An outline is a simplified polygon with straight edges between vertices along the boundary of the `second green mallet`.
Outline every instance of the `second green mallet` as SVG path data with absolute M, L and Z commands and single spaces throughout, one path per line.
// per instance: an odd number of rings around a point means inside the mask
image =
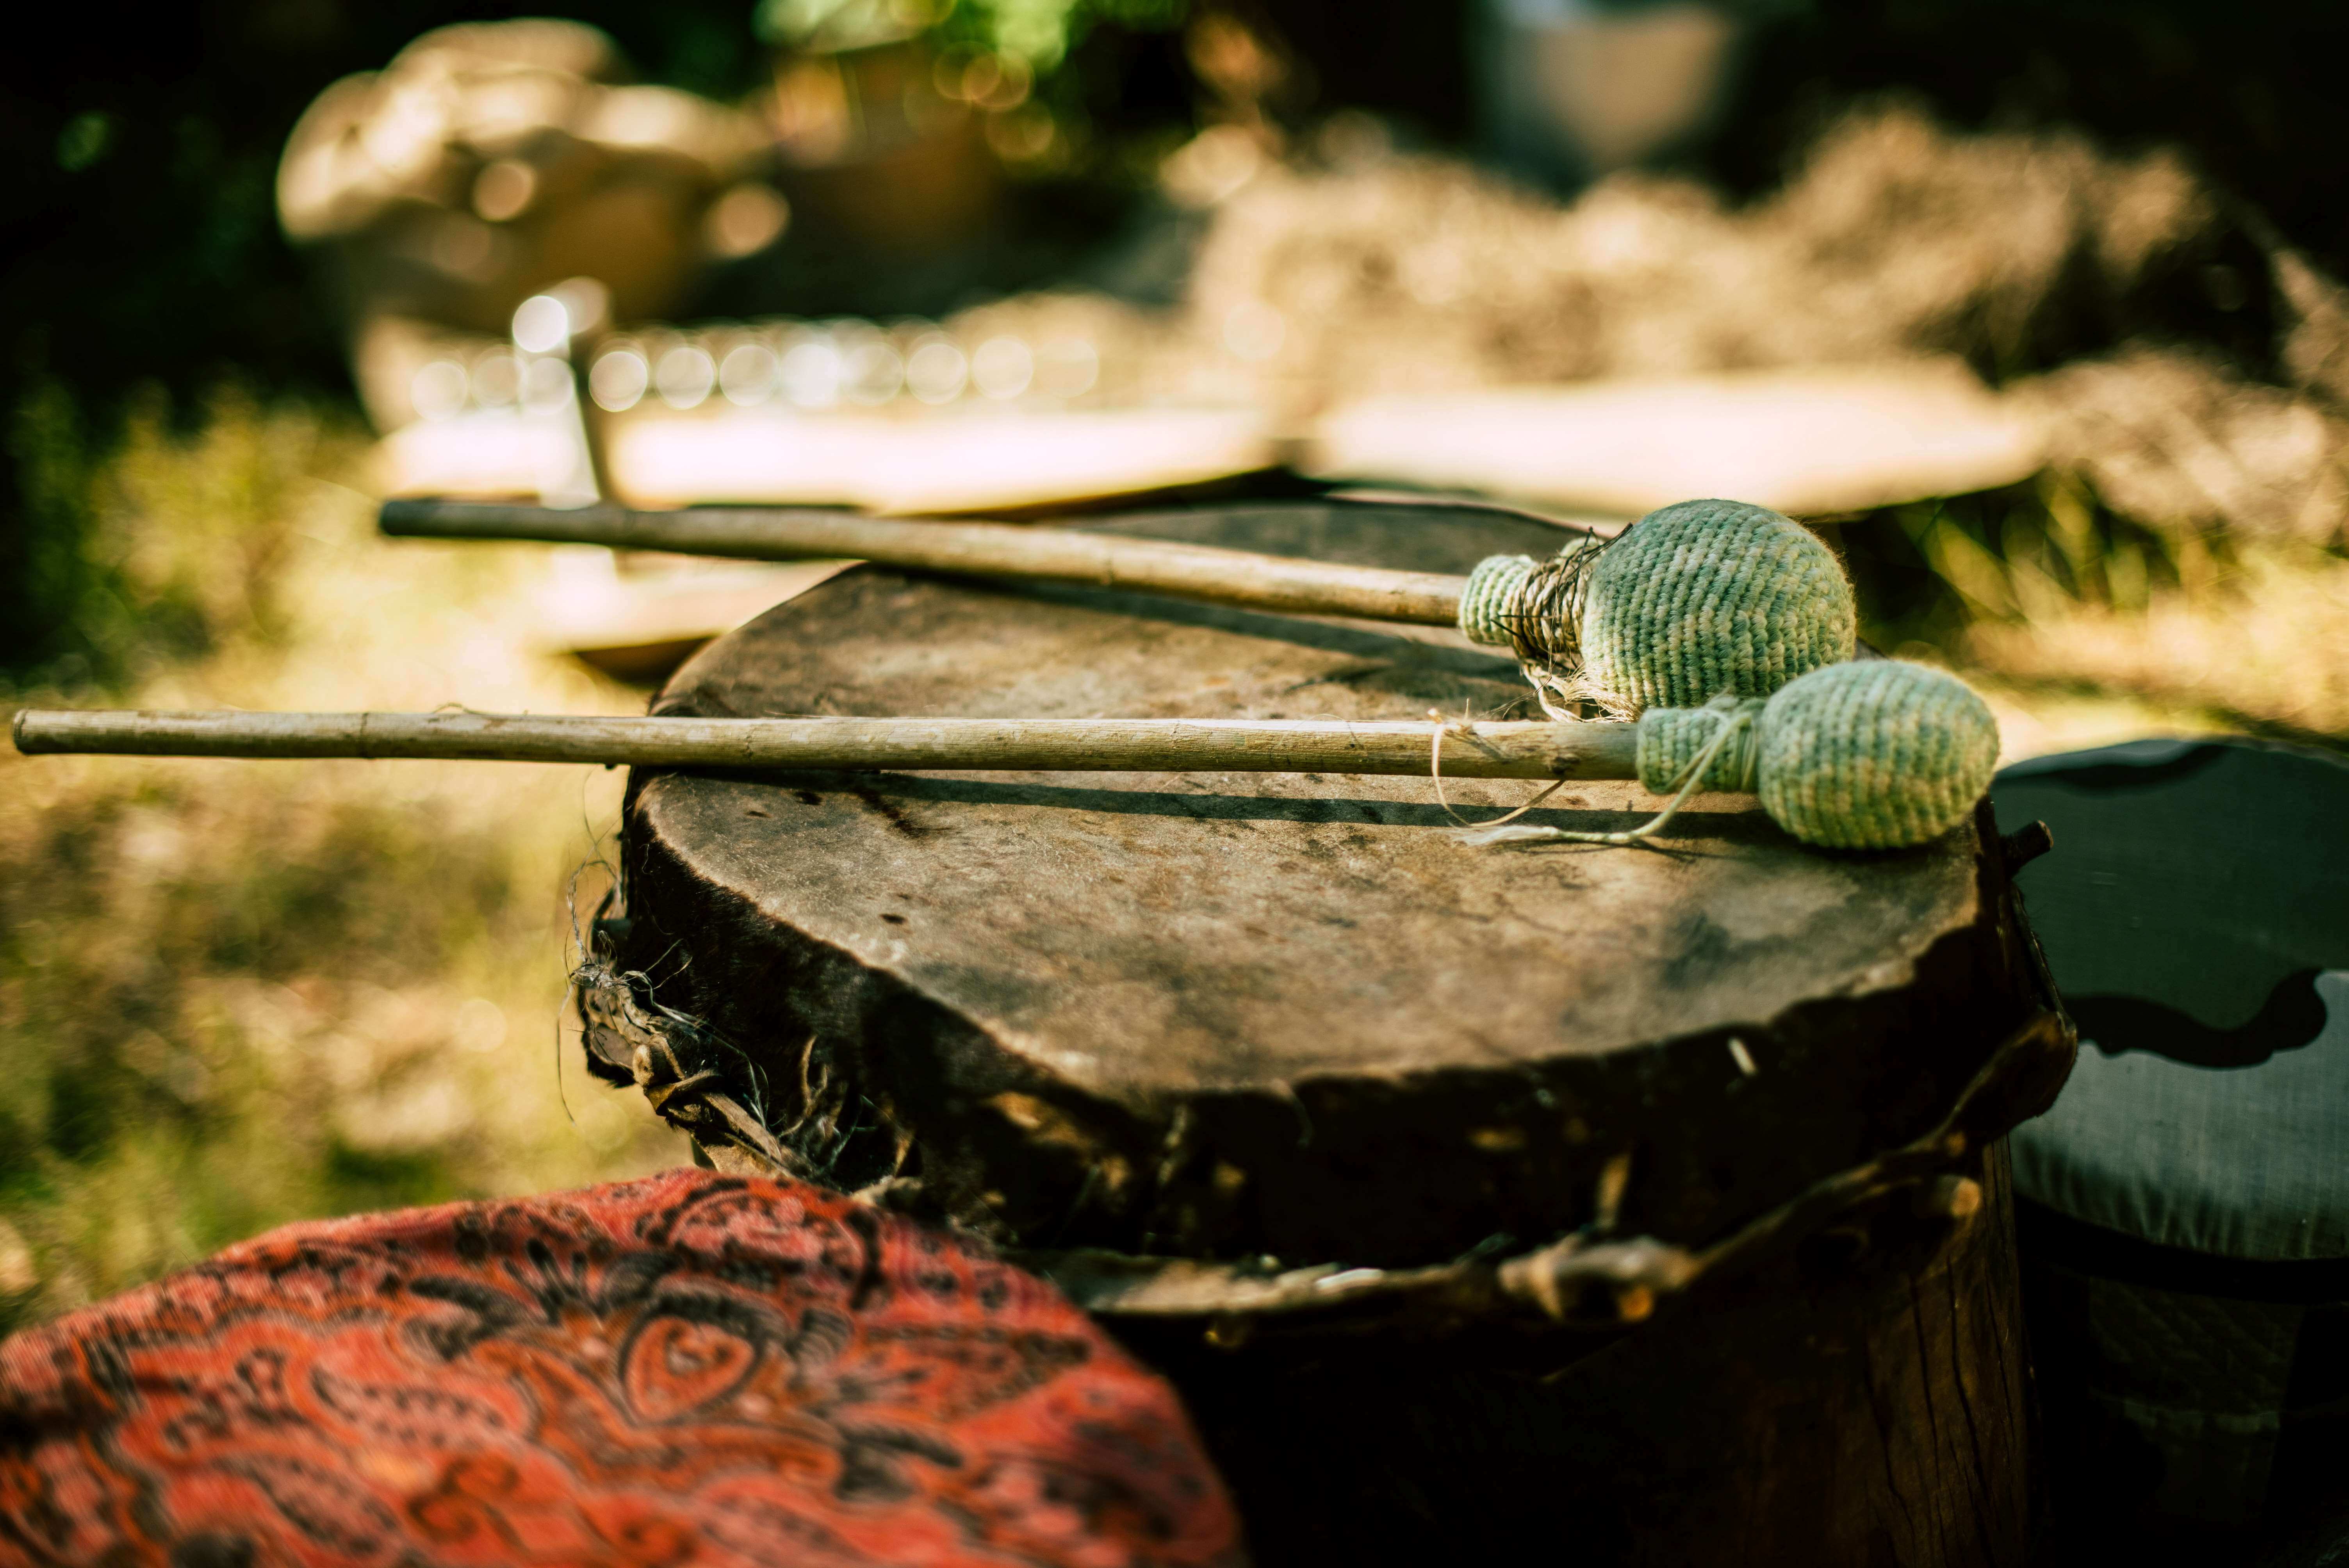
M 450 539 L 523 539 L 754 559 L 851 558 L 925 571 L 1067 583 L 1181 595 L 1268 610 L 1459 626 L 1472 640 L 1513 650 L 1555 717 L 1579 702 L 1625 718 L 1653 706 L 1694 707 L 1719 694 L 1765 697 L 1798 675 L 1853 656 L 1857 619 L 1850 584 L 1831 550 L 1796 522 L 1764 507 L 1720 500 L 1682 501 L 1651 513 L 1611 540 L 1574 535 L 1556 557 L 1489 557 L 1466 577 L 1347 565 L 1170 542 L 1019 525 L 891 520 L 833 511 L 749 506 L 642 512 L 605 507 L 567 510 L 425 500 L 385 502 L 379 524 L 387 535 Z

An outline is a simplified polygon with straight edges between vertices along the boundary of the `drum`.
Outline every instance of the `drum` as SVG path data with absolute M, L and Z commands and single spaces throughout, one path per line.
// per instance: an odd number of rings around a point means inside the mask
M 1652 849 L 1471 849 L 1449 830 L 1521 801 L 1533 786 L 1290 775 L 747 775 L 638 771 L 621 830 L 625 903 L 600 919 L 581 1005 L 600 1070 L 636 1081 L 719 1167 L 781 1170 L 978 1233 L 1046 1273 L 1182 1388 L 1238 1499 L 1258 1560 L 1437 1561 L 1526 1547 L 1589 1562 L 2021 1563 L 2030 1525 L 2026 1402 L 2002 1135 L 2060 1086 L 2072 1045 L 2009 888 L 2010 865 L 2031 847 L 1974 822 L 1917 851 L 1855 856 L 1799 848 L 1742 797 L 1701 797 Z M 712 643 L 657 698 L 658 713 L 1319 717 L 1522 717 L 1533 705 L 1513 665 L 1447 632 L 1233 610 L 1105 591 L 978 583 L 862 567 Z M 1456 573 L 1491 552 L 1556 550 L 1557 528 L 1492 509 L 1308 501 L 1131 516 L 1109 530 L 1330 560 Z M 1630 783 L 1568 785 L 1526 819 L 1585 828 L 1632 827 L 1658 804 Z

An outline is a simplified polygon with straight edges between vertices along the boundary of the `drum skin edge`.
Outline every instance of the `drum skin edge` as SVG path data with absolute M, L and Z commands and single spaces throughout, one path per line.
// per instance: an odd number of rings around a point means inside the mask
M 892 1208 L 957 1226 L 1012 1250 L 1095 1313 L 1145 1317 L 1451 1323 L 1483 1315 L 1524 1316 L 1536 1304 L 1493 1288 L 1502 1254 L 1493 1248 L 1368 1264 L 1360 1257 L 1279 1259 L 1254 1251 L 1215 1263 L 1177 1244 L 1153 1249 L 1050 1244 L 1033 1229 L 1007 1227 L 1009 1194 L 985 1191 L 965 1210 L 936 1202 L 929 1180 L 902 1175 L 905 1153 L 925 1144 L 919 1128 L 893 1123 L 842 1133 L 848 1103 L 893 1107 L 888 1089 L 836 1077 L 835 1059 L 816 1060 L 817 1029 L 808 1029 L 798 1125 L 772 1141 L 746 1133 L 690 1087 L 665 1097 L 659 1077 L 646 1084 L 666 1116 L 694 1137 L 699 1156 L 717 1169 L 825 1181 Z M 1729 1273 L 1793 1246 L 1838 1214 L 1957 1170 L 2017 1123 L 2050 1105 L 2069 1071 L 2077 1037 L 2054 992 L 1985 807 L 1973 827 L 1984 847 L 1976 856 L 1983 907 L 2000 912 L 1997 966 L 2028 993 L 2029 1010 L 1972 1076 L 1903 1141 L 1868 1159 L 1820 1172 L 1784 1201 L 1694 1232 L 1656 1225 L 1640 1233 L 1637 1211 L 1619 1212 L 1602 1239 L 1630 1233 L 1672 1254 L 1661 1263 L 1609 1254 L 1591 1259 L 1590 1279 L 1614 1278 L 1635 1265 L 1650 1288 L 1676 1293 L 1713 1271 Z M 1026 1163 L 1063 1192 L 1102 1186 L 1104 1167 L 1130 1182 L 1134 1166 L 1180 1138 L 1182 1109 L 1154 1123 L 1119 1108 L 1076 1104 L 1041 1076 L 982 1083 L 1009 1126 L 1031 1136 L 1019 1156 L 979 1150 L 982 1171 Z M 616 1082 L 638 1059 L 618 996 L 583 997 L 593 1065 Z M 933 1002 L 885 990 L 859 1022 L 875 1033 L 923 1013 L 916 1037 L 947 1031 Z M 1784 1042 L 1811 1032 L 1806 1006 L 1736 1034 L 1741 1040 Z M 1920 975 L 1980 958 L 1962 951 L 1979 927 L 1946 935 L 1916 965 Z M 1312 1117 L 1314 1083 L 1300 1079 L 1296 1108 L 1239 1095 L 1240 1116 Z M 1485 1104 L 1506 1096 L 1485 1077 L 1446 1068 L 1437 1087 Z M 1723 1030 L 1648 1047 L 1650 1052 L 1715 1055 L 1727 1049 Z M 1589 1240 L 1605 1168 L 1588 1169 L 1591 1204 L 1557 1231 Z M 1594 1300 L 1582 1327 L 1612 1326 L 1617 1315 L 1606 1300 Z M 1430 1086 L 1398 1074 L 1398 1097 L 1423 1103 Z M 845 954 L 822 953 L 812 965 L 854 964 Z M 854 988 L 877 990 L 887 978 L 860 975 Z M 697 923 L 725 917 L 707 904 L 693 912 Z M 1066 1212 L 1043 1222 L 1066 1233 Z M 987 1053 L 990 1074 L 1000 1074 L 1000 1057 Z M 957 1051 L 940 1050 L 947 1071 Z

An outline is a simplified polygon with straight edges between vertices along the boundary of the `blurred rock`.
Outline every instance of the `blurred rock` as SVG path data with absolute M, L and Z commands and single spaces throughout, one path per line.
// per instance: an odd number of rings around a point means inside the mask
M 1003 140 L 1002 127 L 1026 105 L 1032 79 L 1019 62 L 989 56 L 937 56 L 921 37 L 875 29 L 788 34 L 771 85 L 753 101 L 779 149 L 781 179 L 794 203 L 837 242 L 887 261 L 935 254 L 967 243 L 984 232 L 998 215 L 1003 185 L 993 143 Z
M 1744 23 L 1726 6 L 1671 0 L 1658 4 L 1593 4 L 1588 0 L 1492 0 L 1482 46 L 1482 109 L 1491 147 L 1512 170 L 1566 189 L 1683 147 L 1713 127 L 1726 96 Z
M 316 248 L 331 273 L 350 328 L 362 396 L 379 428 L 395 428 L 417 417 L 413 376 L 440 351 L 433 338 L 450 330 L 502 335 L 520 302 L 559 280 L 588 275 L 606 285 L 616 319 L 643 319 L 673 309 L 706 263 L 746 253 L 775 240 L 784 225 L 782 199 L 759 178 L 767 169 L 767 141 L 755 121 L 723 106 L 670 88 L 617 84 L 624 68 L 608 38 L 569 21 L 524 20 L 445 27 L 418 37 L 382 71 L 347 77 L 327 88 L 296 124 L 278 171 L 278 211 L 289 237 Z

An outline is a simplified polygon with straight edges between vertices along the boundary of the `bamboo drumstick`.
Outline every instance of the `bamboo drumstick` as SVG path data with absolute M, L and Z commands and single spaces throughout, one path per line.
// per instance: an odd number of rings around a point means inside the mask
M 1881 659 L 1827 665 L 1795 678 L 1769 698 L 1719 696 L 1696 708 L 1648 707 L 1636 723 L 1311 720 L 866 717 L 727 718 L 494 715 L 463 711 L 419 714 L 21 710 L 14 722 L 17 750 L 275 758 L 427 758 L 778 769 L 908 770 L 1224 771 L 1434 775 L 1437 758 L 1454 777 L 1564 780 L 1631 779 L 1673 799 L 1641 829 L 1591 834 L 1545 824 L 1486 824 L 1484 841 L 1568 840 L 1629 845 L 1658 833 L 1699 788 L 1757 791 L 1763 810 L 1797 840 L 1837 849 L 1890 849 L 1919 843 L 1960 825 L 1986 791 L 2000 752 L 1996 723 L 1986 706 L 1961 680 L 1929 666 Z
M 15 717 L 15 743 L 21 753 L 101 753 L 244 758 L 436 758 L 775 769 L 878 770 L 1274 771 L 1427 775 L 1436 725 L 1428 721 L 1352 723 L 1323 720 L 866 718 L 712 718 L 476 714 L 182 712 L 27 709 Z M 1445 726 L 1443 769 L 1449 777 L 1629 779 L 1637 776 L 1636 725 L 1508 721 Z
M 1464 577 L 1346 565 L 1153 540 L 996 524 L 894 521 L 834 511 L 744 507 L 646 513 L 608 507 L 568 511 L 429 500 L 386 502 L 379 521 L 387 534 L 439 538 L 525 538 L 761 558 L 847 557 L 926 570 L 1163 592 L 1270 610 L 1454 625 L 1476 644 L 1510 648 L 1552 718 L 1571 717 L 1588 703 L 1624 718 L 1652 706 L 1694 707 L 1723 692 L 1763 697 L 1800 674 L 1852 656 L 1857 614 L 1848 580 L 1831 551 L 1795 522 L 1766 509 L 1728 500 L 1693 500 L 1658 510 L 1608 542 L 1569 533 L 1556 556 L 1493 555 Z
M 429 500 L 388 500 L 379 513 L 380 531 L 394 537 L 541 541 L 763 560 L 851 558 L 927 571 L 1049 581 L 1162 593 L 1282 612 L 1327 614 L 1441 625 L 1454 624 L 1466 577 L 1345 565 L 1185 543 L 1007 524 L 896 521 L 839 511 L 765 507 L 697 508 L 670 511 L 642 511 L 603 506 L 569 510 Z

